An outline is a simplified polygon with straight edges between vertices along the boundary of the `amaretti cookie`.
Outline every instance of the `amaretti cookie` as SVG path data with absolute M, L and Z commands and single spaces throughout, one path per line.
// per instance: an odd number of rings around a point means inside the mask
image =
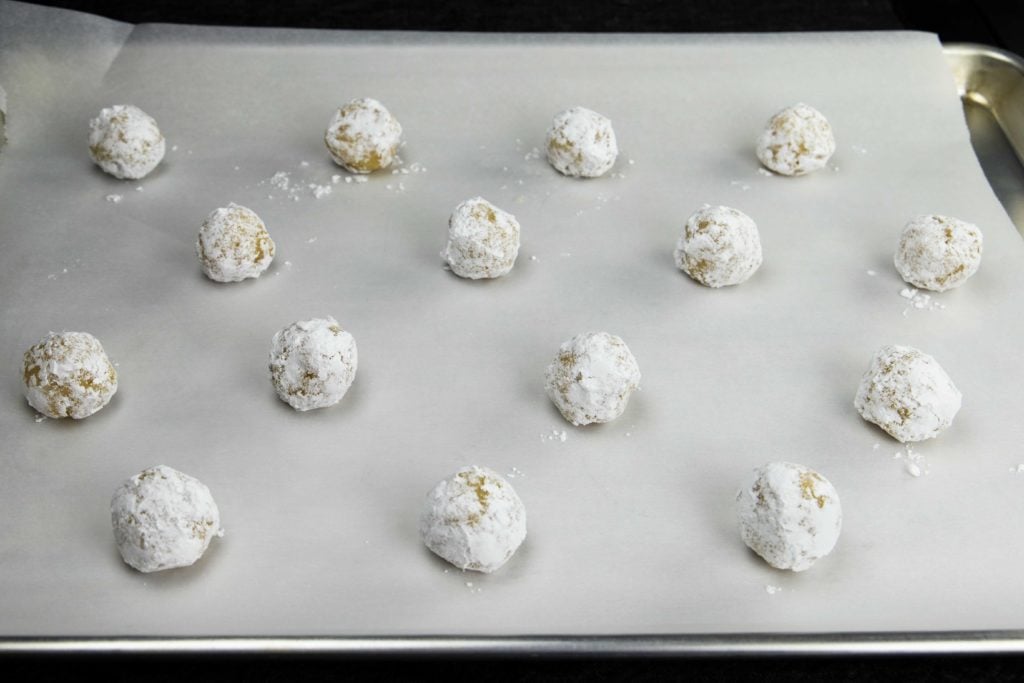
M 674 256 L 677 267 L 699 283 L 714 288 L 739 284 L 749 279 L 762 263 L 763 256 L 758 228 L 753 220 L 743 212 L 730 207 L 704 205 L 690 216 L 676 245 Z
M 218 508 L 208 488 L 199 480 L 169 467 L 162 465 L 147 469 L 123 482 L 114 492 L 110 505 L 111 519 L 115 541 L 124 561 L 135 569 L 145 573 L 192 565 L 203 555 L 214 536 L 223 536 Z
M 500 277 L 511 271 L 517 257 L 520 244 L 520 226 L 513 215 L 495 206 L 480 196 L 460 203 L 449 217 L 448 241 L 441 254 L 454 274 L 464 278 L 475 279 Z
M 304 411 L 332 406 L 342 399 L 354 381 L 358 362 L 356 342 L 350 333 L 342 329 L 332 316 L 295 322 L 278 331 L 272 338 L 269 366 L 271 381 L 279 397 L 297 411 Z
M 557 355 L 547 368 L 545 375 L 545 388 L 548 395 L 566 420 L 575 425 L 609 422 L 620 416 L 626 409 L 630 396 L 639 386 L 641 375 L 636 359 L 622 339 L 606 332 L 588 332 L 576 336 L 562 344 Z
M 353 173 L 366 174 L 386 168 L 393 162 L 401 141 L 402 126 L 382 104 L 373 98 L 360 98 L 345 104 L 333 115 L 325 134 L 325 143 L 333 161 Z
M 419 523 L 421 539 L 430 550 L 457 567 L 487 573 L 497 570 L 509 560 L 526 537 L 526 512 L 522 502 L 509 482 L 489 468 L 470 466 L 462 469 L 437 484 L 426 496 Z
M 209 278 L 218 282 L 235 282 L 258 277 L 270 266 L 275 254 L 275 245 L 261 219 L 252 210 L 231 202 L 227 207 L 215 209 L 201 224 L 196 243 L 196 251 L 203 271 Z
M 88 417 L 107 405 L 117 390 L 118 382 L 117 374 L 99 341 L 89 333 L 81 332 L 49 333 L 24 354 L 23 377 L 25 395 L 30 405 L 44 415 L 54 418 L 69 417 L 75 419 Z
M 800 103 L 782 110 L 772 116 L 756 142 L 756 154 L 761 163 L 774 172 L 789 176 L 798 176 L 823 168 L 835 151 L 836 146 L 831 126 L 823 114 L 809 105 Z
M 741 536 L 745 544 L 774 568 L 804 571 L 833 550 L 841 532 L 842 512 L 839 497 L 831 483 L 820 474 L 802 465 L 785 462 L 772 462 L 754 470 L 753 474 L 736 494 L 736 506 Z
M 961 406 L 962 395 L 938 362 L 931 356 L 911 346 L 885 345 L 875 354 L 859 385 L 854 402 L 856 408 L 864 419 L 877 425 L 901 442 L 915 442 L 936 437 L 951 425 Z
M 979 269 L 983 246 L 982 233 L 977 226 L 955 218 L 940 215 L 930 214 L 916 217 L 908 222 L 902 231 L 894 259 L 896 269 L 905 281 L 917 287 L 940 292 L 960 286 Z
M 165 141 L 154 119 L 134 105 L 115 105 L 101 110 L 98 116 L 90 121 L 89 152 L 92 159 L 104 172 L 120 179 L 141 179 L 150 173 L 163 159 L 165 152 Z
M 547 157 L 551 165 L 563 175 L 590 178 L 601 176 L 612 168 L 618 154 L 618 148 L 611 122 L 608 118 L 587 108 L 577 106 L 560 112 L 555 116 L 546 136 Z

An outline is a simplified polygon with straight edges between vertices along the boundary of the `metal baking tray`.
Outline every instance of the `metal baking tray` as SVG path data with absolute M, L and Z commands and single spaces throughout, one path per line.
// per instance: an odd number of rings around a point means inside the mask
M 9 205 L 42 239 L 24 235 L 0 218 L 8 253 L 3 363 L 13 367 L 38 328 L 92 328 L 119 366 L 122 385 L 110 407 L 80 424 L 34 420 L 25 406 L 0 412 L 9 436 L 0 494 L 22 502 L 0 552 L 5 569 L 45 548 L 37 575 L 8 574 L 0 604 L 0 652 L 588 654 L 797 654 L 1024 651 L 1024 631 L 991 585 L 965 581 L 997 558 L 1024 552 L 1014 540 L 990 549 L 1022 511 L 1007 449 L 1015 426 L 981 450 L 977 434 L 1020 413 L 1003 378 L 1021 370 L 1015 358 L 996 370 L 954 352 L 981 339 L 988 357 L 1005 353 L 1011 342 L 987 332 L 1012 314 L 1021 252 L 1018 237 L 965 152 L 948 107 L 937 115 L 952 139 L 939 141 L 966 182 L 949 183 L 928 139 L 906 132 L 923 162 L 881 147 L 888 134 L 858 116 L 865 99 L 838 86 L 828 68 L 777 56 L 864 57 L 866 74 L 905 54 L 934 66 L 927 38 L 900 36 L 505 37 L 367 36 L 321 32 L 218 34 L 215 30 L 103 25 L 101 31 L 134 39 L 81 104 L 45 113 L 54 124 L 50 161 L 32 158 L 18 137 L 20 97 L 66 97 L 44 78 L 8 88 L 8 145 L 0 154 L 0 174 L 14 186 L 18 164 L 34 173 Z M 700 105 L 722 95 L 717 80 L 766 63 L 782 74 L 805 68 L 847 139 L 829 170 L 798 184 L 760 173 L 747 148 L 718 148 L 682 134 L 666 146 L 636 121 L 637 101 L 609 94 L 602 77 L 629 93 L 663 93 L 643 103 L 660 121 L 728 128 L 732 140 L 761 123 L 775 92 L 755 75 L 739 77 L 753 101 L 724 118 Z M 848 524 L 836 553 L 802 576 L 774 572 L 744 550 L 730 527 L 730 496 L 749 467 L 795 453 L 827 474 L 843 495 Z M 103 508 L 112 486 L 157 459 L 203 479 L 220 503 L 226 535 L 190 570 L 142 577 L 119 564 Z M 964 369 L 965 412 L 948 438 L 919 447 L 921 478 L 908 475 L 906 452 L 851 414 L 852 388 L 875 346 L 890 328 Z M 501 572 L 485 577 L 456 572 L 418 546 L 414 522 L 419 498 L 435 480 L 471 460 L 511 475 L 532 520 L 527 544 Z M 922 304 L 887 269 L 889 230 L 832 182 L 844 176 L 900 214 L 937 196 L 914 182 L 926 177 L 952 207 L 974 207 L 991 230 L 989 261 L 965 290 Z M 623 335 L 639 359 L 645 382 L 621 421 L 595 429 L 572 429 L 536 391 L 536 378 L 561 339 L 593 325 Z M 272 395 L 262 369 L 270 334 L 289 321 L 327 312 L 339 318 L 360 343 L 360 373 L 343 406 L 313 415 L 295 415 Z M 322 125 L 307 101 L 319 87 L 327 100 L 375 82 L 407 130 L 399 173 L 348 183 L 305 132 Z M 712 293 L 688 282 L 666 259 L 684 215 L 704 201 L 753 207 L 765 236 L 766 266 L 747 287 Z M 1019 60 L 976 46 L 946 47 L 982 165 L 1012 217 L 1002 179 L 1016 173 L 1007 132 L 1022 109 Z M 114 97 L 134 98 L 160 120 L 172 148 L 161 172 L 139 184 L 118 184 L 91 168 L 74 144 L 81 117 Z M 450 206 L 479 193 L 521 218 L 525 243 L 513 278 L 472 287 L 442 270 L 436 258 Z M 259 281 L 221 288 L 203 280 L 188 249 L 197 219 L 227 200 L 253 205 L 279 244 L 277 261 Z M 566 96 L 614 111 L 623 152 L 613 175 L 592 183 L 562 182 L 535 151 L 537 130 Z M 285 55 L 280 94 L 229 86 L 230 110 L 202 108 L 219 96 L 203 49 L 213 36 L 244 84 L 265 71 L 267 55 Z M 994 613 L 933 614 L 937 590 L 979 590 Z M 947 569 L 935 559 L 937 527 L 984 556 Z M 971 520 L 999 517 L 1001 524 L 973 530 L 946 515 L 951 490 L 971 501 Z M 765 404 L 819 415 L 796 432 L 766 413 Z M 146 68 L 182 79 L 182 98 L 136 75 Z M 828 266 L 816 258 L 852 231 L 869 250 L 840 249 Z M 37 77 L 70 62 L 26 59 L 17 66 Z M 880 106 L 903 104 L 898 80 L 879 89 Z M 421 340 L 434 365 L 405 352 L 402 334 Z M 460 102 L 456 143 L 436 131 Z M 725 370 L 750 373 L 750 391 L 737 391 Z M 884 193 L 895 169 L 909 171 L 900 193 Z M 17 405 L 18 377 L 5 377 L 6 404 Z M 790 386 L 786 369 L 813 372 L 802 387 Z M 780 204 L 801 205 L 816 233 L 787 211 Z M 985 467 L 965 478 L 963 450 Z M 729 402 L 691 390 L 716 384 Z M 698 172 L 673 166 L 681 157 L 700 160 Z M 894 619 L 871 601 L 904 605 Z M 710 424 L 718 438 L 686 426 Z M 804 240 L 812 259 L 789 247 Z

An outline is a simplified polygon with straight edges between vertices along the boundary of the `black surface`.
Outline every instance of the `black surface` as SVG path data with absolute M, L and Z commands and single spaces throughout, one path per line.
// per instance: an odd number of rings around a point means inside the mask
M 292 0 L 288 2 L 178 2 L 134 0 L 54 0 L 37 3 L 84 11 L 131 23 L 151 22 L 389 30 L 621 32 L 715 32 L 868 30 L 914 29 L 936 32 L 944 42 L 975 42 L 1024 53 L 1024 10 L 1021 3 L 990 0 L 865 0 L 834 2 L 820 0 L 761 2 L 754 0 L 633 1 L 629 0 L 553 1 L 523 0 L 514 4 L 477 2 L 371 1 Z M 255 657 L 0 657 L 0 669 L 7 680 L 78 680 L 96 675 L 106 681 L 265 680 L 269 681 L 320 680 L 419 681 L 436 677 L 454 682 L 513 681 L 691 681 L 696 682 L 775 681 L 1024 681 L 1024 658 L 1013 656 L 874 657 L 589 659 L 487 658 L 442 659 Z
M 423 681 L 436 679 L 448 683 L 486 683 L 490 681 L 566 681 L 572 683 L 608 681 L 715 683 L 749 682 L 768 683 L 807 683 L 813 681 L 904 683 L 912 681 L 947 682 L 1024 681 L 1024 659 L 1017 657 L 928 657 L 804 658 L 576 659 L 477 659 L 297 658 L 239 658 L 235 657 L 163 658 L 62 657 L 44 660 L 20 658 L 0 660 L 6 680 L 83 680 L 94 676 L 106 683 L 150 683 L 157 681 L 249 680 L 260 681 Z

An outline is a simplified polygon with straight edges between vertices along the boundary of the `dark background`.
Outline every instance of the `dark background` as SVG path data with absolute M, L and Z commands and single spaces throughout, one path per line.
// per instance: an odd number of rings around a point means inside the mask
M 466 0 L 421 1 L 411 0 L 287 0 L 278 2 L 131 0 L 46 0 L 36 3 L 88 12 L 131 23 L 158 22 L 245 26 L 379 30 L 589 32 L 749 32 L 913 29 L 937 33 L 943 42 L 975 42 L 1024 54 L 1024 2 L 1017 0 L 841 0 L 782 0 L 758 2 L 754 0 L 521 0 L 513 4 Z M 552 680 L 591 683 L 597 681 L 684 681 L 726 683 L 730 681 L 900 681 L 1024 681 L 1024 656 L 928 656 L 821 657 L 587 658 L 430 658 L 362 657 L 357 658 L 291 657 L 207 657 L 20 656 L 0 660 L 0 669 L 7 680 L 78 680 L 96 674 L 106 683 L 207 680 L 323 680 L 417 681 L 437 677 L 457 683 L 484 683 L 488 681 Z
M 523 0 L 513 3 L 479 0 L 333 0 L 286 0 L 277 2 L 234 0 L 186 0 L 43 0 L 37 3 L 89 12 L 130 23 L 159 22 L 249 26 L 383 30 L 577 32 L 750 32 L 914 29 L 935 32 L 946 42 L 978 42 L 1024 54 L 1024 4 L 1017 0 L 719 0 Z

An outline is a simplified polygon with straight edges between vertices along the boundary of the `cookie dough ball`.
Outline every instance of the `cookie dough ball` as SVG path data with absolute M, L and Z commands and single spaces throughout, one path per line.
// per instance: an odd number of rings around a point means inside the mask
M 546 369 L 545 386 L 548 395 L 566 420 L 575 425 L 609 422 L 620 416 L 625 410 L 631 395 L 639 386 L 641 375 L 636 360 L 622 339 L 606 332 L 588 332 L 576 336 L 561 345 L 557 356 Z
M 103 171 L 120 179 L 141 179 L 150 173 L 161 161 L 165 153 L 165 141 L 154 119 L 137 107 L 130 105 L 115 105 L 101 110 L 100 115 L 90 121 L 89 150 L 91 158 Z
M 65 332 L 60 334 L 51 333 L 29 349 L 24 355 L 23 376 L 25 395 L 30 405 L 42 414 L 52 418 L 70 417 L 76 419 L 88 417 L 107 405 L 117 390 L 117 374 L 99 341 L 87 332 Z
M 610 120 L 603 115 L 583 107 L 574 107 L 556 114 L 548 131 L 546 143 L 548 160 L 555 169 L 567 176 L 591 178 L 601 176 L 612 167 L 618 154 L 616 139 Z
M 166 466 L 161 465 L 143 471 L 122 483 L 113 494 L 110 508 L 114 537 L 124 562 L 144 573 L 192 565 L 203 555 L 214 536 L 223 536 L 218 508 L 208 488 L 195 478 Z
M 270 265 L 275 253 L 275 245 L 261 219 L 251 209 L 231 203 L 227 207 L 215 209 L 204 221 L 198 233 L 196 249 L 203 271 L 210 279 L 220 282 L 235 282 L 260 276 Z
M 823 168 L 835 151 L 835 142 L 830 124 L 822 113 L 805 104 L 799 103 L 779 112 L 772 117 L 757 141 L 756 149 L 758 158 L 766 167 L 777 173 L 789 176 L 798 176 Z
M 400 144 L 402 129 L 399 123 L 381 103 L 371 98 L 355 99 L 340 108 L 334 115 L 325 134 L 325 143 L 334 162 L 354 173 L 367 174 L 388 167 L 394 159 Z
M 981 231 L 974 225 L 955 218 L 938 215 L 921 215 L 907 223 L 901 235 L 894 259 L 896 269 L 905 281 L 917 287 L 940 292 L 960 286 L 979 269 L 982 253 L 983 241 Z
M 802 465 L 785 462 L 772 462 L 754 470 L 753 475 L 736 495 L 737 511 L 741 536 L 745 544 L 774 568 L 804 571 L 832 551 L 840 535 L 842 516 L 840 500 L 832 484 L 820 474 Z
M 915 442 L 935 437 L 951 425 L 961 405 L 961 394 L 943 369 L 933 357 L 915 348 L 907 346 L 889 345 L 882 347 L 874 356 L 867 371 L 862 378 L 853 404 L 864 419 L 877 425 L 901 442 Z
M 517 257 L 520 244 L 520 226 L 513 215 L 506 212 L 480 197 L 461 202 L 453 212 L 449 220 L 448 241 L 441 255 L 455 274 L 464 278 L 475 279 L 500 277 L 511 271 Z
M 489 573 L 498 569 L 508 561 L 526 537 L 526 512 L 522 502 L 510 484 L 493 470 L 477 466 L 468 466 L 438 483 L 427 495 L 420 519 L 420 533 L 422 541 L 433 552 L 459 568 Z
M 753 220 L 741 211 L 729 207 L 705 205 L 688 218 L 683 233 L 678 240 L 674 254 L 676 266 L 698 282 L 712 288 L 734 285 L 745 282 L 762 264 L 762 250 L 757 227 Z
M 294 322 L 273 335 L 269 366 L 272 383 L 279 397 L 297 411 L 301 411 L 332 406 L 341 400 L 353 382 L 357 368 L 357 348 L 353 336 L 341 328 L 333 316 Z

